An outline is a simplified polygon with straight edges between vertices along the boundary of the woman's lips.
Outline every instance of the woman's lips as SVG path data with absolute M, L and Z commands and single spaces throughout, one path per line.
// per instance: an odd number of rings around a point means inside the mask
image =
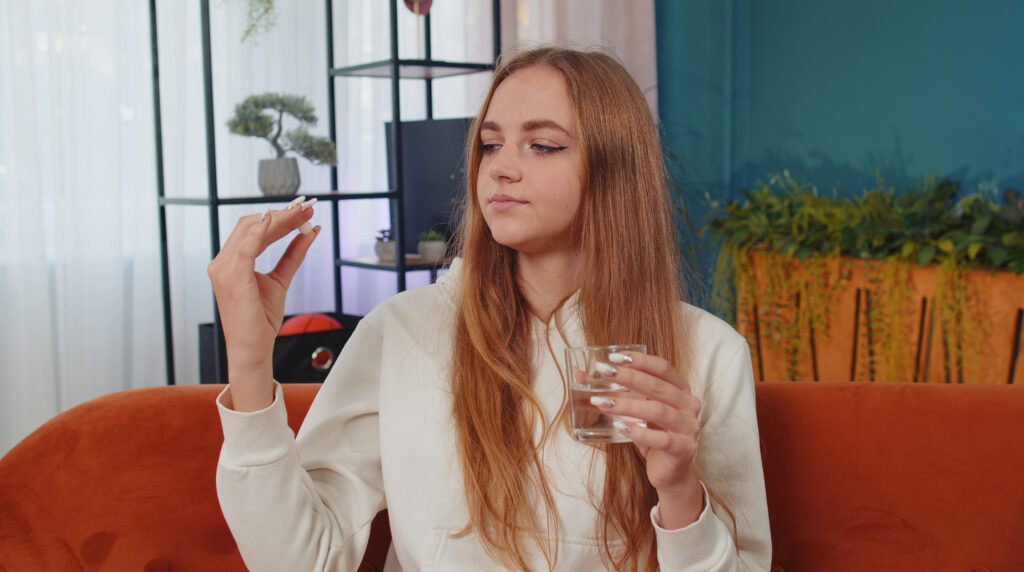
M 489 204 L 491 210 L 500 213 L 506 212 L 521 205 L 527 204 L 527 202 L 515 199 L 515 198 L 508 195 L 501 194 L 497 194 L 490 197 Z

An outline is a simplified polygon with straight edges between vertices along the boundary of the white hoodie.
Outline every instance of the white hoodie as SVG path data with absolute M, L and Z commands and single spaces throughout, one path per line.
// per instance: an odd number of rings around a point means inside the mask
M 288 427 L 281 391 L 275 389 L 275 402 L 265 410 L 244 414 L 230 409 L 230 388 L 217 399 L 225 437 L 217 473 L 217 490 L 223 513 L 250 570 L 356 570 L 366 547 L 372 518 L 382 508 L 388 508 L 393 541 L 384 571 L 474 571 L 497 569 L 474 534 L 455 538 L 468 520 L 451 410 L 450 380 L 451 344 L 459 275 L 459 260 L 435 285 L 404 292 L 381 303 L 360 322 L 315 399 L 296 438 Z M 682 312 L 691 323 L 690 338 L 694 344 L 691 390 L 703 399 L 701 447 L 697 462 L 703 481 L 725 502 L 737 520 L 738 551 L 733 541 L 729 517 L 711 501 L 696 522 L 672 532 L 657 526 L 657 506 L 651 512 L 661 571 L 768 570 L 770 562 L 770 535 L 756 421 L 753 380 L 748 345 L 726 322 L 685 303 Z M 604 464 L 594 448 L 574 441 L 565 428 L 555 428 L 543 449 L 543 459 L 556 504 L 559 532 L 555 569 L 571 571 L 605 570 L 596 531 L 597 515 L 587 490 L 602 491 Z M 566 344 L 557 330 L 534 319 L 533 367 L 535 395 L 549 424 L 563 403 L 565 392 L 556 362 Z M 559 312 L 569 345 L 584 345 L 573 297 Z M 526 555 L 534 571 L 548 569 L 542 555 L 537 549 Z M 535 509 L 544 515 L 542 502 Z

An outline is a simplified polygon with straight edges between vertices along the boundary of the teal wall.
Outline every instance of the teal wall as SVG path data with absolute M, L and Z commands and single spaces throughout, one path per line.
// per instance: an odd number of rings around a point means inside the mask
M 737 190 L 784 168 L 801 179 L 816 183 L 821 191 L 852 195 L 873 184 L 876 170 L 897 189 L 933 172 L 961 181 L 963 192 L 975 192 L 983 182 L 1024 190 L 1024 3 L 1016 0 L 953 1 L 867 0 L 655 0 L 659 86 L 659 109 L 665 146 L 684 188 L 683 197 L 698 227 L 706 210 L 705 192 L 715 199 L 734 198 Z M 706 268 L 712 245 L 704 243 L 703 264 Z

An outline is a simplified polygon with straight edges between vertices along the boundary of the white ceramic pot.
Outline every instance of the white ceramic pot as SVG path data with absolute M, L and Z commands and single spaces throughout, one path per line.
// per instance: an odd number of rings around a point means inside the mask
M 396 260 L 396 244 L 394 241 L 386 242 L 377 241 L 374 247 L 376 255 L 379 261 L 385 263 L 394 263 Z
M 438 261 L 444 258 L 446 251 L 447 243 L 444 241 L 419 241 L 417 247 L 418 253 L 424 261 Z
M 260 160 L 258 166 L 258 186 L 263 194 L 269 196 L 286 196 L 295 194 L 300 184 L 300 177 L 296 159 L 291 157 Z

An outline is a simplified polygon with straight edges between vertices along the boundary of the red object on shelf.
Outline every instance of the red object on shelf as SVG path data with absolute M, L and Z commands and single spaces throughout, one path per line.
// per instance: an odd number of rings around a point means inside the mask
M 429 11 L 432 4 L 432 0 L 405 0 L 404 3 L 407 8 L 412 12 L 418 15 L 426 15 Z M 417 8 L 416 4 L 420 4 Z
M 278 333 L 279 336 L 307 333 L 339 329 L 342 329 L 342 324 L 332 317 L 325 314 L 315 313 L 308 313 L 296 315 L 284 321 Z

